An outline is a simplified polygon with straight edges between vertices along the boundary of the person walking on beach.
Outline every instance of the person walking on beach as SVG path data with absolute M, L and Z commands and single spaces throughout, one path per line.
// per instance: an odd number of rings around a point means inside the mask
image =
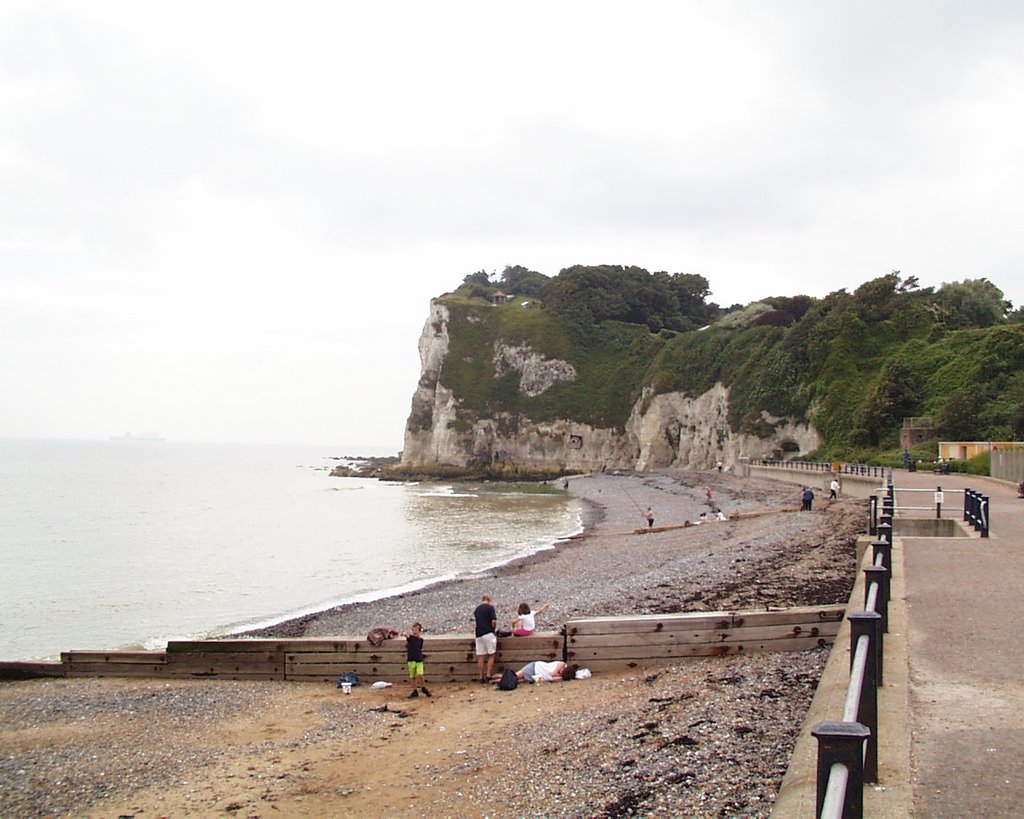
M 490 596 L 485 594 L 482 598 L 482 602 L 474 609 L 475 631 L 475 651 L 478 663 L 479 677 L 481 683 L 488 683 L 492 674 L 497 648 L 497 613 Z
M 838 479 L 834 476 L 830 483 L 830 500 L 837 500 L 837 494 L 839 490 L 840 486 Z
M 654 523 L 654 513 L 652 507 L 648 506 L 645 513 L 645 517 L 648 524 L 648 528 L 652 528 Z
M 714 509 L 714 506 L 712 489 L 709 485 L 706 489 L 706 501 L 708 506 Z
M 405 635 L 407 643 L 407 663 L 410 683 L 412 690 L 408 698 L 418 698 L 421 690 L 425 697 L 432 696 L 426 685 L 424 669 L 424 640 L 421 635 L 422 625 L 418 622 L 411 625 L 411 632 Z
M 814 496 L 814 492 L 811 487 L 807 487 L 803 490 L 802 497 L 802 504 L 801 511 L 812 511 L 812 507 Z

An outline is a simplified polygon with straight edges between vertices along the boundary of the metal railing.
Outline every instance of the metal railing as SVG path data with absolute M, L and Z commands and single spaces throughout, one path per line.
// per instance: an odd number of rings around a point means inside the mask
M 943 506 L 946 500 L 946 495 L 953 494 L 960 494 L 970 490 L 954 489 L 943 490 L 941 486 L 936 486 L 934 490 L 923 488 L 900 488 L 895 490 L 894 508 L 903 511 L 930 511 L 934 510 L 936 519 L 941 519 Z M 916 498 L 927 500 L 927 496 L 931 494 L 933 503 L 926 505 L 912 505 L 905 502 L 901 503 L 898 499 L 900 494 L 910 495 L 912 500 Z M 875 494 L 886 493 L 888 489 L 878 489 Z
M 863 464 L 770 459 L 762 459 L 760 460 L 752 460 L 751 464 L 757 466 L 782 468 L 806 471 L 851 475 L 888 478 L 891 480 L 892 471 L 891 467 Z
M 989 497 L 967 487 L 964 491 L 964 499 L 963 520 L 970 523 L 982 538 L 989 538 L 989 524 L 990 508 Z
M 863 783 L 878 781 L 878 689 L 883 683 L 883 635 L 888 631 L 888 607 L 892 566 L 892 526 L 894 494 L 891 478 L 882 505 L 881 521 L 876 527 L 878 539 L 871 542 L 873 560 L 865 569 L 865 609 L 847 616 L 851 626 L 850 677 L 841 721 L 822 721 L 811 731 L 818 741 L 816 816 L 833 819 L 863 816 Z

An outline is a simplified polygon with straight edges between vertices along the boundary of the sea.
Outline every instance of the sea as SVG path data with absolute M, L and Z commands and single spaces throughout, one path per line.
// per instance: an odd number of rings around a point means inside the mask
M 0 660 L 54 659 L 68 649 L 156 649 L 170 640 L 207 638 L 267 625 L 348 602 L 372 600 L 486 569 L 553 546 L 582 529 L 582 507 L 557 487 L 502 483 L 407 483 L 330 476 L 330 469 L 353 456 L 384 454 L 326 446 L 261 446 L 190 444 L 131 437 L 107 441 L 0 440 Z

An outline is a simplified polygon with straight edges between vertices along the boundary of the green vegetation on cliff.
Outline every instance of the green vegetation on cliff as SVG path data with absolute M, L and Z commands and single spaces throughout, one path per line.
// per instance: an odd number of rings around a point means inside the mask
M 841 289 L 821 299 L 804 296 L 772 298 L 726 310 L 705 301 L 711 290 L 703 276 L 646 272 L 640 268 L 574 266 L 551 279 L 522 267 L 509 267 L 498 282 L 483 272 L 467 276 L 459 290 L 440 299 L 451 310 L 450 345 L 440 380 L 460 398 L 460 424 L 495 416 L 513 425 L 521 415 L 535 422 L 566 418 L 597 426 L 622 428 L 645 387 L 655 394 L 680 391 L 695 397 L 721 382 L 730 388 L 730 426 L 737 431 L 767 436 L 775 418 L 790 418 L 812 422 L 827 442 L 821 456 L 840 457 L 897 447 L 900 427 L 906 417 L 932 415 L 943 438 L 997 440 L 1024 438 L 1024 323 L 997 287 L 985 279 L 953 282 L 934 291 L 894 272 L 863 284 L 851 293 Z M 532 397 L 520 391 L 520 373 L 512 370 L 496 378 L 495 343 L 526 346 L 545 358 L 569 362 L 577 379 L 559 383 Z M 511 296 L 503 303 L 491 304 L 499 290 Z

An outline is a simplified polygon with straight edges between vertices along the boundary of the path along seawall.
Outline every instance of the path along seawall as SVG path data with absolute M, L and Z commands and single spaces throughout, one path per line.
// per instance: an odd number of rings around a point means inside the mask
M 875 817 L 939 816 L 1018 816 L 1024 797 L 1024 722 L 1021 717 L 1024 694 L 1018 675 L 1024 655 L 1013 623 L 1020 617 L 1024 595 L 1024 563 L 1018 547 L 1024 538 L 1024 505 L 1012 483 L 979 476 L 896 470 L 892 480 L 897 490 L 887 631 L 884 642 L 884 683 L 878 690 L 879 782 L 864 785 L 864 816 Z M 810 733 L 819 722 L 841 720 L 849 682 L 850 654 L 849 622 L 844 620 L 816 691 L 771 815 L 778 817 L 815 816 L 817 740 Z M 988 495 L 991 509 L 991 537 L 983 539 L 967 527 L 950 537 L 900 536 L 901 522 L 920 524 L 935 516 L 931 493 L 941 486 L 944 496 L 943 517 L 958 522 L 962 516 L 962 491 L 968 487 Z M 798 469 L 751 466 L 749 474 L 824 490 L 831 475 Z M 866 498 L 884 485 L 881 478 L 843 475 L 843 494 Z M 864 558 L 846 612 L 863 610 L 866 557 Z M 905 495 L 903 505 L 933 508 L 901 511 L 899 490 L 917 490 L 917 495 Z

